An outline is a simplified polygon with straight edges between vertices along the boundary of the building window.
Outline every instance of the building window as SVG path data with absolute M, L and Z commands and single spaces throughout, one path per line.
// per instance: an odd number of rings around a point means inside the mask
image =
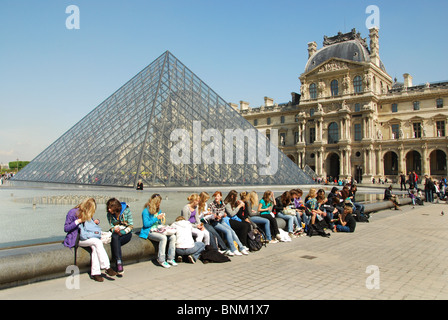
M 399 137 L 399 124 L 393 124 L 391 125 L 392 135 L 392 139 L 398 139 Z
M 437 133 L 437 137 L 445 137 L 445 121 L 436 121 Z
M 357 112 L 361 111 L 361 108 L 359 103 L 357 103 L 356 102 L 354 111 Z
M 333 122 L 329 124 L 328 129 L 328 142 L 329 144 L 333 144 L 338 143 L 339 138 L 338 131 L 338 126 L 336 122 Z
M 295 122 L 299 122 L 299 116 L 297 113 L 295 116 Z
M 254 126 L 257 126 L 258 124 L 258 119 L 254 119 Z
M 420 110 L 420 102 L 418 101 L 414 101 L 413 104 L 413 110 Z
M 398 108 L 396 103 L 395 103 L 393 104 L 392 105 L 392 112 L 395 112 L 393 113 L 398 112 Z
M 267 118 L 267 124 L 270 125 L 271 123 L 271 118 L 269 118 L 271 117 Z
M 285 122 L 285 117 L 283 116 L 281 116 L 280 121 L 283 125 Z
M 362 80 L 361 76 L 356 76 L 354 79 L 353 83 L 354 87 L 354 92 L 357 93 L 361 93 L 363 91 L 362 84 Z
M 313 126 L 313 128 L 310 128 L 309 133 L 310 133 L 309 136 L 309 143 L 312 144 L 315 142 L 316 138 L 316 130 Z
M 413 128 L 414 138 L 421 138 L 422 129 L 421 127 L 421 123 L 413 123 Z
M 297 144 L 299 141 L 299 133 L 300 132 L 296 131 L 294 133 L 294 144 Z
M 436 104 L 437 108 L 443 108 L 443 100 L 444 99 L 440 98 L 436 100 Z
M 281 146 L 285 146 L 286 142 L 286 133 L 280 133 L 280 137 L 279 141 L 280 139 L 280 144 Z
M 316 109 L 312 108 L 310 110 L 310 117 L 314 116 L 315 110 Z
M 332 82 L 331 80 L 331 95 L 334 96 L 338 96 L 338 82 L 337 80 L 333 80 Z
M 356 123 L 355 125 L 354 123 L 354 140 L 357 141 L 361 141 L 362 139 L 362 127 L 360 123 Z
M 313 84 L 310 84 L 309 89 L 310 99 L 316 99 L 317 97 L 317 88 L 315 83 L 311 83 Z

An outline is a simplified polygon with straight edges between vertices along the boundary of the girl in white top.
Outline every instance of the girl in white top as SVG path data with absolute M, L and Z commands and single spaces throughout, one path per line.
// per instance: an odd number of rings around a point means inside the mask
M 191 195 L 186 199 L 190 202 L 186 205 L 185 205 L 181 212 L 181 216 L 182 216 L 188 221 L 192 224 L 193 228 L 192 229 L 192 233 L 196 238 L 196 242 L 204 242 L 205 246 L 210 244 L 210 237 L 209 232 L 205 229 L 203 224 L 201 221 L 201 214 L 200 209 L 198 205 L 200 200 L 199 195 L 195 193 Z

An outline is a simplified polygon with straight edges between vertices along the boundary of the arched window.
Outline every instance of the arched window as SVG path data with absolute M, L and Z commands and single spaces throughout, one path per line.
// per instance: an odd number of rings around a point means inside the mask
M 363 91 L 362 84 L 362 80 L 361 76 L 356 76 L 354 79 L 353 83 L 354 87 L 354 92 L 357 93 L 361 93 Z
M 336 80 L 332 80 L 331 83 L 331 96 L 338 96 L 338 81 Z
M 338 124 L 335 122 L 333 122 L 329 124 L 328 129 L 328 144 L 333 144 L 338 143 L 339 138 L 338 129 Z
M 316 99 L 317 97 L 317 88 L 315 83 L 311 83 L 313 84 L 310 84 L 309 89 L 310 99 Z

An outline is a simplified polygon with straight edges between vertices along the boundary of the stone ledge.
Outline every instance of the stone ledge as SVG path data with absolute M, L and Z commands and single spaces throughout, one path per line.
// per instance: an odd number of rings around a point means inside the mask
M 34 282 L 67 276 L 70 274 L 65 272 L 67 267 L 74 264 L 74 251 L 66 247 L 61 243 L 46 244 L 0 250 L 0 285 L 0 289 L 33 283 Z M 142 261 L 147 261 L 156 257 L 157 243 L 140 238 L 138 235 L 139 230 L 137 228 L 130 242 L 122 247 L 123 260 L 125 265 Z M 77 265 L 81 272 L 90 272 L 90 252 L 83 248 L 77 249 Z M 394 206 L 389 200 L 365 205 L 365 212 L 370 213 L 391 208 Z M 283 219 L 277 218 L 279 228 L 286 229 L 286 224 Z M 411 199 L 407 198 L 400 199 L 400 204 L 405 205 L 411 203 Z M 105 245 L 108 256 L 111 257 L 111 250 L 110 245 Z
M 74 265 L 74 250 L 67 248 L 61 243 L 54 243 L 50 244 L 37 245 L 26 247 L 0 250 L 0 283 L 0 289 L 61 277 L 70 275 L 66 271 L 67 266 Z M 141 238 L 134 233 L 131 241 L 122 247 L 123 261 L 127 264 L 150 260 L 155 257 L 156 249 L 153 242 Z M 90 271 L 90 251 L 80 247 L 77 251 L 77 265 L 82 273 Z M 105 245 L 108 256 L 111 257 L 111 249 L 110 245 Z

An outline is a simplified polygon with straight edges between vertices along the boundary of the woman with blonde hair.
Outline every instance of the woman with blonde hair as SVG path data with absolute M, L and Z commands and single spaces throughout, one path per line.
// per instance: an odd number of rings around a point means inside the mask
M 258 215 L 257 211 L 252 208 L 257 205 L 258 205 L 258 194 L 254 191 L 248 192 L 250 193 L 244 192 L 240 193 L 240 196 L 241 200 L 246 202 L 246 209 L 248 213 L 250 221 L 255 224 L 258 225 L 262 225 L 267 239 L 265 240 L 269 242 L 273 239 L 272 238 L 270 230 L 270 221 L 267 219 L 263 218 Z
M 110 261 L 106 251 L 101 240 L 101 229 L 98 225 L 100 220 L 93 220 L 93 217 L 96 210 L 96 201 L 92 198 L 88 198 L 67 213 L 64 230 L 67 234 L 64 240 L 64 245 L 70 248 L 72 248 L 78 245 L 82 247 L 91 247 L 91 276 L 95 281 L 102 282 L 101 269 L 105 269 L 107 274 L 110 276 L 114 276 L 117 274 L 114 270 L 110 268 Z
M 159 242 L 158 251 L 158 256 L 157 260 L 160 265 L 165 268 L 169 268 L 177 265 L 174 259 L 175 257 L 176 235 L 165 235 L 159 232 L 156 232 L 158 226 L 165 218 L 165 213 L 162 213 L 160 208 L 162 197 L 158 194 L 153 194 L 146 204 L 144 206 L 142 213 L 142 218 L 143 226 L 139 235 L 141 238 Z M 168 242 L 168 255 L 167 260 L 165 253 L 167 244 Z
M 192 232 L 195 237 L 197 242 L 204 242 L 205 246 L 210 244 L 210 236 L 209 232 L 205 229 L 203 223 L 201 222 L 200 207 L 199 209 L 200 196 L 196 193 L 190 195 L 187 199 L 189 203 L 185 205 L 181 212 L 181 216 L 183 217 L 192 224 Z

